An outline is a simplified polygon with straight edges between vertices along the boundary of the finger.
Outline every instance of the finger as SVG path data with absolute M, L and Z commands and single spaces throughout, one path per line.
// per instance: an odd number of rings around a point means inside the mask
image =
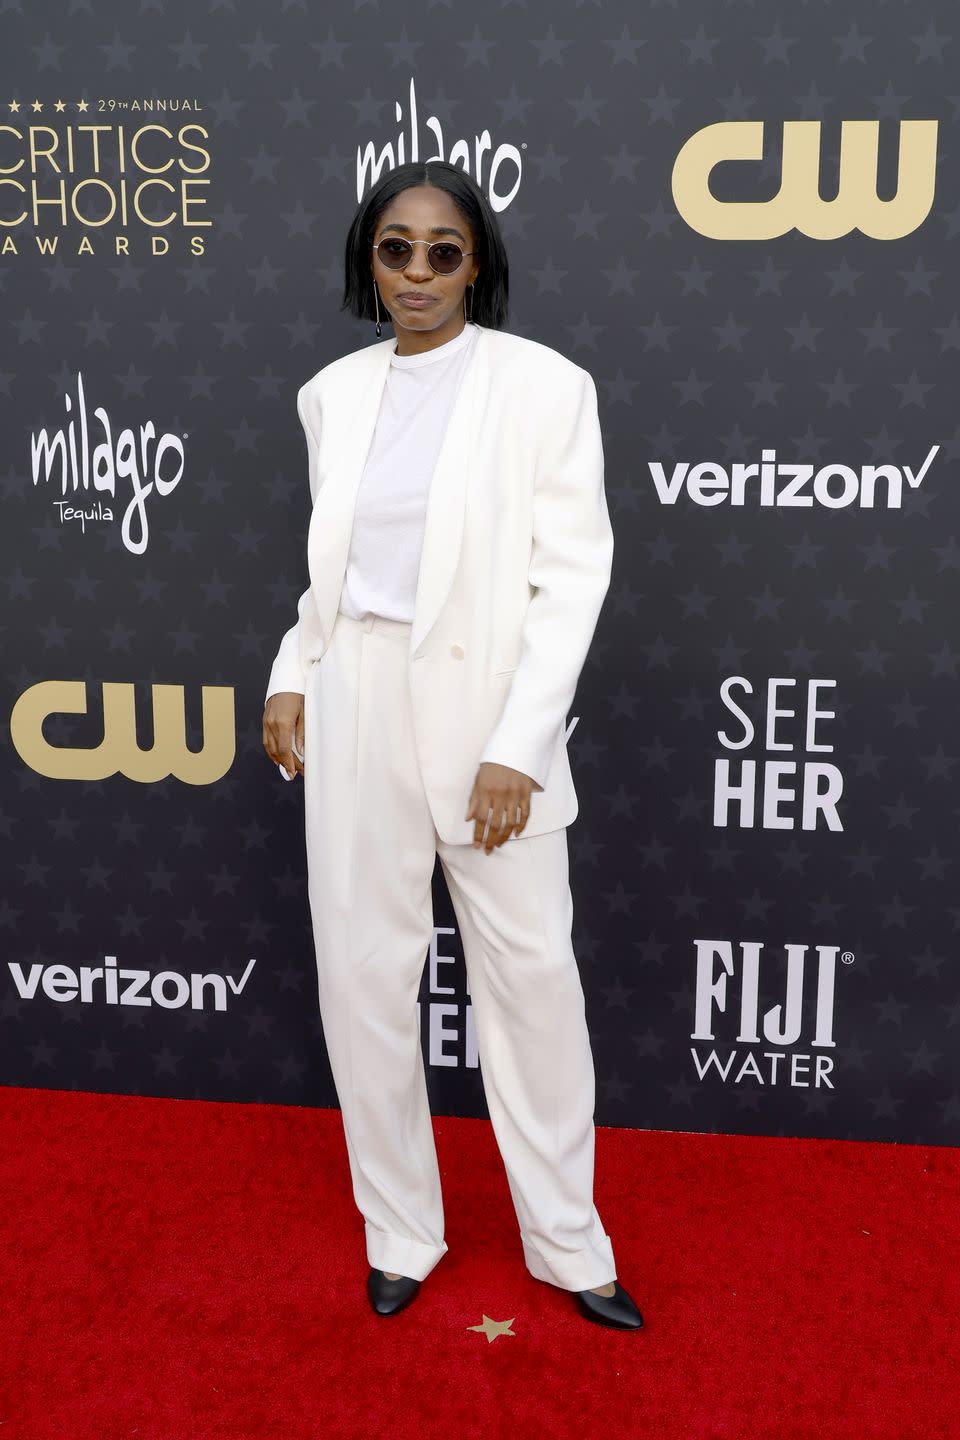
M 292 747 L 293 735 L 293 729 L 291 728 L 282 742 L 278 740 L 277 745 L 278 760 L 293 779 L 298 772 L 298 763 Z
M 481 790 L 477 810 L 482 819 L 478 818 L 475 825 L 474 840 L 474 846 L 479 846 L 484 844 L 489 825 L 492 812 L 492 807 L 484 802 L 484 794 Z
M 275 723 L 265 720 L 262 725 L 262 744 L 267 755 L 274 763 L 278 763 L 280 758 L 278 746 L 278 735 Z
M 263 727 L 262 741 L 265 752 L 270 760 L 279 765 L 281 758 L 275 727 L 265 723 Z
M 284 763 L 289 772 L 293 772 L 295 768 L 292 762 L 292 751 L 284 746 L 282 732 L 276 721 L 263 723 L 263 740 L 264 748 L 269 758 L 276 764 Z
M 504 814 L 504 822 L 496 844 L 503 844 L 513 836 L 519 836 L 526 824 L 529 811 L 519 800 L 512 808 L 508 808 Z M 515 817 L 512 821 L 508 818 L 511 813 Z
M 288 782 L 295 778 L 295 771 L 288 758 L 282 755 L 278 741 L 276 725 L 264 723 L 263 730 L 263 745 L 266 752 L 271 761 L 276 764 L 284 780 Z
M 305 759 L 305 722 L 303 709 L 301 709 L 298 715 L 295 730 L 296 747 L 299 752 L 301 759 Z
M 479 789 L 476 780 L 471 791 L 470 802 L 466 818 L 474 818 L 474 833 L 472 843 L 475 848 L 482 843 L 482 838 L 485 825 L 485 810 L 483 806 L 483 792 Z
M 496 818 L 491 820 L 489 832 L 485 849 L 488 854 L 506 839 L 512 827 L 507 822 L 507 810 L 501 806 L 498 810 L 493 812 Z

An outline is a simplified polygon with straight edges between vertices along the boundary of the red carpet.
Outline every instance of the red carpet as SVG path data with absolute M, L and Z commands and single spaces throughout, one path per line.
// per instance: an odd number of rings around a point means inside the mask
M 607 1330 L 579 1317 L 572 1297 L 527 1275 L 506 1182 L 488 1122 L 436 1118 L 450 1248 L 409 1309 L 389 1318 L 374 1316 L 366 1299 L 362 1224 L 353 1204 L 339 1112 L 0 1088 L 3 1328 L 0 1349 L 0 1440 L 373 1440 L 384 1435 L 442 1440 L 618 1436 L 656 1440 L 956 1439 L 960 1434 L 957 1377 L 960 1360 L 960 1154 L 941 1148 L 599 1129 L 596 1196 L 625 1283 L 645 1315 L 640 1332 Z M 486 1316 L 512 1322 L 513 1334 L 490 1340 L 474 1327 Z

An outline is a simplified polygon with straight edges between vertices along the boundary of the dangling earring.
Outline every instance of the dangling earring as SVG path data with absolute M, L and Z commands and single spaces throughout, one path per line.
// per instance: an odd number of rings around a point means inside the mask
M 375 279 L 373 283 L 374 289 L 376 316 L 376 333 L 379 338 L 381 335 L 381 324 L 379 315 L 379 311 L 376 282 Z
M 474 284 L 472 281 L 467 288 L 471 291 L 471 295 L 470 314 L 468 315 L 466 311 L 466 288 L 464 294 L 464 306 L 465 320 L 472 320 L 472 315 L 474 295 Z

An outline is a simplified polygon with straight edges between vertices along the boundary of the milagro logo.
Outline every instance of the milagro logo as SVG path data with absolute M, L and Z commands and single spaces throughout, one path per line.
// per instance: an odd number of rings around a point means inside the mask
M 256 961 L 251 957 L 239 980 L 213 972 L 184 974 L 167 969 L 153 974 L 147 969 L 118 967 L 116 955 L 106 955 L 102 966 L 71 966 L 61 963 L 49 965 L 32 963 L 27 973 L 19 962 L 7 962 L 20 999 L 34 1001 L 41 993 L 49 999 L 62 1003 L 103 1004 L 113 1006 L 158 1006 L 165 1009 L 227 1010 L 228 992 L 236 996 L 242 994 Z M 212 1007 L 206 1004 L 208 993 L 212 998 Z
M 855 956 L 835 945 L 790 943 L 765 955 L 763 942 L 696 939 L 695 1011 L 691 1053 L 699 1080 L 715 1078 L 722 1084 L 738 1085 L 748 1080 L 762 1087 L 833 1088 L 834 1061 L 827 1052 L 837 1047 L 834 1035 L 837 958 L 845 965 L 853 964 Z M 783 988 L 783 999 L 760 1014 L 760 977 Z
M 433 114 L 424 120 L 424 127 L 432 133 L 435 143 L 434 153 L 422 155 L 423 161 L 442 160 L 459 166 L 484 188 L 494 213 L 505 210 L 517 195 L 522 177 L 522 147 L 504 141 L 493 148 L 490 131 L 486 129 L 471 139 L 459 138 L 447 144 L 440 120 Z M 395 145 L 388 139 L 376 153 L 376 141 L 369 140 L 357 149 L 356 195 L 359 203 L 368 187 L 376 183 L 384 169 L 391 170 L 402 164 L 420 160 L 421 135 L 414 79 L 410 77 L 407 131 L 403 127 L 403 111 L 400 101 L 395 101 L 395 116 L 399 129 Z M 492 150 L 485 179 L 485 153 Z
M 648 461 L 648 467 L 660 504 L 675 505 L 683 492 L 695 504 L 706 507 L 728 504 L 734 507 L 756 504 L 762 507 L 843 509 L 847 507 L 901 509 L 904 478 L 911 489 L 918 489 L 941 446 L 933 444 L 916 473 L 907 465 L 899 466 L 891 463 L 851 465 L 831 462 L 818 467 L 808 463 L 778 461 L 775 448 L 762 449 L 760 464 L 735 461 L 728 469 L 718 461 L 674 462 L 669 477 L 663 461 Z
M 148 542 L 146 502 L 154 490 L 164 498 L 176 488 L 184 472 L 185 456 L 182 438 L 170 432 L 158 435 L 152 419 L 141 423 L 138 428 L 115 429 L 106 410 L 100 405 L 88 416 L 81 371 L 77 373 L 77 416 L 49 436 L 46 427 L 30 434 L 30 465 L 33 484 L 58 482 L 62 496 L 81 497 L 54 501 L 61 523 L 76 522 L 85 534 L 88 521 L 114 521 L 113 507 L 102 498 L 92 499 L 90 491 L 116 499 L 118 482 L 131 488 L 131 497 L 123 516 L 122 537 L 125 547 L 134 554 L 143 554 Z M 173 473 L 162 475 L 160 470 L 168 453 L 172 455 Z M 64 396 L 66 414 L 71 415 L 75 405 L 69 394 Z M 131 525 L 136 517 L 138 532 L 135 536 Z

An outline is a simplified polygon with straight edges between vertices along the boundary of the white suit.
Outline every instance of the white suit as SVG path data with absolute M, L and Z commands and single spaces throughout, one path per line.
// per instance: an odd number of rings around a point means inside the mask
M 440 1185 L 415 1004 L 433 926 L 431 882 L 438 854 L 461 932 L 485 1093 L 520 1227 L 525 1262 L 533 1276 L 575 1291 L 616 1278 L 612 1247 L 593 1204 L 594 1074 L 582 987 L 572 946 L 566 827 L 578 811 L 565 742 L 565 719 L 609 583 L 613 543 L 603 487 L 603 457 L 594 383 L 588 373 L 549 347 L 506 332 L 481 329 L 455 399 L 430 485 L 413 621 L 355 619 L 338 611 L 357 494 L 395 341 L 394 337 L 332 361 L 301 387 L 297 404 L 307 441 L 312 511 L 306 547 L 311 585 L 298 602 L 299 620 L 283 637 L 266 690 L 304 693 L 304 779 L 308 880 L 325 1042 L 340 1103 L 356 1202 L 364 1219 L 368 1262 L 422 1280 L 446 1252 Z M 534 778 L 526 829 L 489 854 L 473 847 L 474 821 L 464 819 L 478 766 L 496 760 Z
M 546 345 L 510 333 L 482 328 L 455 403 L 431 483 L 409 658 L 418 759 L 437 832 L 446 841 L 468 843 L 474 826 L 463 819 L 478 763 L 487 758 L 520 770 L 536 782 L 525 837 L 569 825 L 579 812 L 565 744 L 565 722 L 610 579 L 613 544 L 603 485 L 604 464 L 595 387 L 591 375 Z M 324 655 L 337 613 L 357 492 L 395 342 L 392 337 L 328 364 L 300 388 L 297 405 L 306 436 L 313 508 L 306 547 L 311 584 L 299 601 L 299 620 L 284 636 L 270 676 L 267 695 L 280 690 L 303 692 L 308 667 Z

